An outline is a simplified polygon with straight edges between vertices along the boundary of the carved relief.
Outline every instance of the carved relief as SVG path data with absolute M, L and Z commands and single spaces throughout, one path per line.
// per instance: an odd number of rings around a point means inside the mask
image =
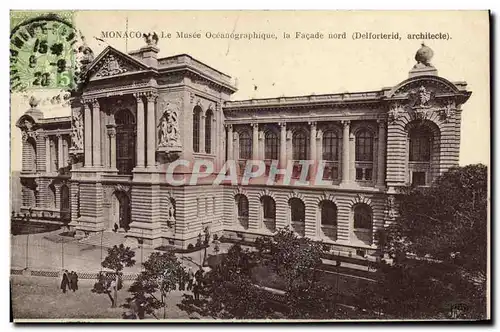
M 426 88 L 426 87 L 422 85 L 417 89 L 415 89 L 409 92 L 409 94 L 410 106 L 415 109 L 416 108 L 430 108 L 431 106 L 430 104 L 432 100 L 433 102 L 434 96 L 434 92 L 427 89 Z
M 23 141 L 27 141 L 30 138 L 36 139 L 38 134 L 36 130 L 36 126 L 34 122 L 30 118 L 26 117 L 18 126 L 22 131 L 22 137 Z
M 454 116 L 456 109 L 457 109 L 454 101 L 452 100 L 448 100 L 446 104 L 441 108 L 438 110 L 440 115 L 441 119 L 446 122 L 449 122 L 452 117 Z
M 404 113 L 404 109 L 403 108 L 400 104 L 395 103 L 391 105 L 388 112 L 388 119 L 390 123 L 394 122 Z
M 183 103 L 181 98 L 170 101 L 162 100 L 159 106 L 162 114 L 159 120 L 158 129 L 158 146 L 160 150 L 168 152 L 180 152 L 182 147 L 179 126 L 179 111 Z
M 396 209 L 395 196 L 393 195 L 389 195 L 387 198 L 387 208 L 388 214 L 390 218 L 394 218 L 396 215 Z
M 131 71 L 135 68 L 125 63 L 121 58 L 116 57 L 112 54 L 108 54 L 102 61 L 102 63 L 96 71 L 95 77 L 104 77 L 121 74 L 127 72 Z

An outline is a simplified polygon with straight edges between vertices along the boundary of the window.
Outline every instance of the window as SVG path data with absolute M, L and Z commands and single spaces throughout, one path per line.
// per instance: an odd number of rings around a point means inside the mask
M 409 148 L 409 160 L 412 161 L 422 162 L 426 162 L 430 161 L 431 149 L 431 145 L 432 135 L 430 131 L 426 128 L 415 128 L 410 131 L 409 135 L 410 139 Z
M 365 180 L 372 180 L 372 169 L 370 168 L 366 168 L 365 171 Z
M 424 172 L 418 172 L 418 171 L 412 173 L 412 185 L 417 186 L 422 186 L 426 184 L 426 173 Z
M 362 180 L 363 178 L 363 169 L 361 168 L 356 168 L 356 180 Z
M 241 159 L 251 159 L 252 151 L 252 138 L 249 132 L 249 131 L 244 130 L 246 131 L 242 131 L 239 135 L 240 158 Z
M 298 198 L 292 198 L 289 200 L 289 204 L 291 211 L 291 221 L 294 222 L 305 222 L 305 206 L 302 200 Z
M 355 153 L 355 161 L 373 161 L 373 137 L 371 133 L 367 130 L 360 130 L 356 136 Z
M 273 131 L 267 131 L 265 135 L 265 159 L 278 160 L 279 143 L 279 139 L 278 134 Z
M 116 163 L 119 174 L 130 174 L 135 165 L 135 158 L 136 154 L 134 133 L 135 129 L 134 118 L 131 112 L 127 109 L 122 109 L 115 113 L 116 133 Z
M 212 110 L 208 110 L 206 113 L 205 124 L 205 152 L 209 154 L 212 152 L 212 146 L 211 148 L 212 141 L 211 137 L 212 133 L 212 128 L 213 114 Z
M 199 135 L 200 131 L 200 116 L 202 111 L 200 106 L 196 106 L 193 111 L 193 124 L 192 128 L 193 132 L 193 151 L 196 152 L 200 152 L 199 147 L 200 139 Z
M 263 196 L 261 199 L 263 210 L 263 215 L 264 219 L 275 219 L 275 202 L 273 198 L 269 196 Z
M 298 130 L 294 132 L 292 140 L 293 155 L 293 159 L 296 160 L 308 160 L 309 154 L 309 138 L 307 134 L 302 130 Z
M 36 141 L 31 137 L 27 139 L 28 156 L 27 165 L 27 170 L 32 171 L 36 171 L 37 169 L 37 154 Z
M 237 207 L 237 211 L 238 217 L 248 217 L 249 215 L 249 213 L 248 200 L 246 196 L 241 194 L 237 194 L 236 196 L 235 194 L 235 199 Z
M 371 209 L 368 205 L 364 204 L 357 204 L 354 208 L 354 228 L 357 229 L 367 229 L 371 230 L 372 228 L 372 213 Z
M 322 225 L 333 226 L 337 226 L 337 208 L 335 204 L 333 202 L 325 200 L 320 203 L 321 215 L 321 223 Z
M 327 131 L 323 133 L 323 139 L 322 143 L 323 151 L 323 159 L 326 160 L 334 161 L 338 161 L 338 156 L 339 140 L 335 132 L 331 131 Z

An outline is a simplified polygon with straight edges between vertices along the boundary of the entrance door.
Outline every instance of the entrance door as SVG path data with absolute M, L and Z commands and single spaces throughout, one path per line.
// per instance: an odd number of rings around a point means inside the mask
M 118 191 L 113 195 L 112 204 L 112 214 L 110 219 L 111 221 L 109 227 L 110 229 L 114 229 L 116 223 L 116 227 L 127 230 L 130 228 L 129 226 L 131 218 L 130 202 L 128 196 L 124 192 Z

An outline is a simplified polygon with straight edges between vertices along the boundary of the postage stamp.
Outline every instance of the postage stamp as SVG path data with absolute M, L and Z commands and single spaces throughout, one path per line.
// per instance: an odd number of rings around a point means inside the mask
M 53 13 L 25 11 L 12 11 L 11 16 L 10 49 L 10 65 L 11 91 L 24 91 L 28 89 L 48 89 L 52 88 L 63 89 L 71 88 L 74 84 L 74 74 L 76 69 L 75 54 L 73 47 L 77 40 L 77 33 L 72 22 L 72 11 L 60 11 Z

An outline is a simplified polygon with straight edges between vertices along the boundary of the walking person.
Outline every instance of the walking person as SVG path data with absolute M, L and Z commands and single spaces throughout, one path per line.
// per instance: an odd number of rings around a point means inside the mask
M 191 267 L 188 268 L 187 277 L 187 282 L 188 280 L 187 289 L 189 291 L 191 291 L 193 287 L 193 284 L 194 274 Z
M 66 293 L 66 289 L 69 288 L 70 284 L 69 276 L 68 275 L 68 271 L 64 269 L 63 274 L 60 288 L 62 289 L 63 293 Z
M 79 290 L 78 289 L 78 276 L 76 272 L 74 271 L 72 271 L 73 275 L 73 288 L 74 286 L 73 291 Z
M 199 301 L 199 294 L 200 290 L 199 281 L 195 276 L 195 280 L 193 285 L 193 289 L 194 299 L 195 301 Z
M 180 272 L 179 289 L 179 290 L 183 291 L 185 290 L 186 282 L 186 276 L 184 271 L 182 269 Z

